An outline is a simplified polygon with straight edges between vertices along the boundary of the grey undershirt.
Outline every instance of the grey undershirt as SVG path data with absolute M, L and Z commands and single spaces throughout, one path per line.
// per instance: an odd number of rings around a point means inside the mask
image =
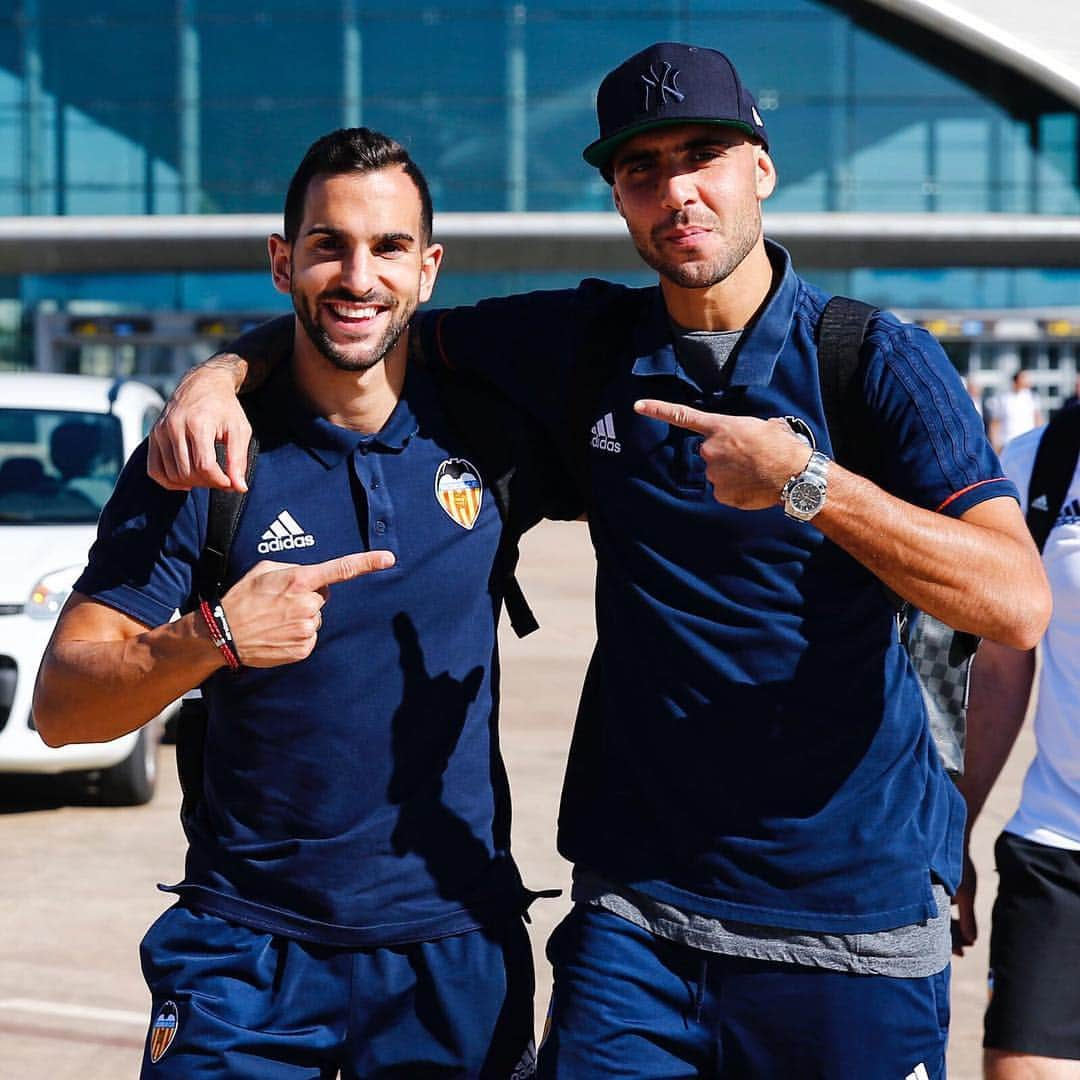
M 949 964 L 951 953 L 949 896 L 940 884 L 932 886 L 938 914 L 925 922 L 873 933 L 831 934 L 791 930 L 715 918 L 684 911 L 624 887 L 618 887 L 587 870 L 576 870 L 572 895 L 574 901 L 600 907 L 626 919 L 659 937 L 710 953 L 815 967 L 829 970 L 907 978 L 922 978 L 938 973 Z M 742 331 L 693 331 L 672 323 L 676 355 L 685 373 L 707 394 L 718 392 L 725 382 L 724 369 L 741 337 Z
M 704 393 L 711 394 L 720 390 L 725 382 L 724 368 L 743 334 L 743 330 L 721 331 L 688 330 L 672 322 L 671 326 L 674 337 L 675 351 L 681 367 Z
M 950 963 L 951 947 L 949 899 L 946 890 L 939 883 L 932 886 L 938 914 L 925 922 L 873 933 L 830 934 L 784 929 L 710 917 L 684 911 L 627 888 L 615 886 L 587 870 L 577 869 L 574 876 L 572 900 L 599 907 L 624 918 L 655 935 L 692 948 L 721 955 L 795 964 L 843 972 L 920 979 L 940 972 Z

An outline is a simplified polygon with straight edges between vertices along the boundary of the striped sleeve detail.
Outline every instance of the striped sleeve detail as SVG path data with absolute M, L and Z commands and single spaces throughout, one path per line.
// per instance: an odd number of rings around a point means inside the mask
M 937 512 L 941 512 L 952 503 L 959 498 L 978 488 L 987 484 L 1002 482 L 1007 481 L 1007 477 L 1002 476 L 981 480 L 975 483 L 971 484 L 952 494 L 937 507 Z

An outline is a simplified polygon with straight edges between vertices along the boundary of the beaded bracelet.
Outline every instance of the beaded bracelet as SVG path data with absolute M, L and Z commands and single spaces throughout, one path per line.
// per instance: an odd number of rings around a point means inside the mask
M 219 601 L 212 607 L 208 601 L 200 599 L 199 609 L 210 636 L 212 643 L 217 647 L 224 657 L 231 671 L 237 671 L 241 665 L 234 648 L 232 634 L 222 606 Z

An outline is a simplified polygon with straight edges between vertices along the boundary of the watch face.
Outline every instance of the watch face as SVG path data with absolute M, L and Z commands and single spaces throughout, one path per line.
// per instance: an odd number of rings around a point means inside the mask
M 790 492 L 788 501 L 794 511 L 801 514 L 813 514 L 819 509 L 823 501 L 824 491 L 816 484 L 805 481 L 800 481 L 793 486 Z

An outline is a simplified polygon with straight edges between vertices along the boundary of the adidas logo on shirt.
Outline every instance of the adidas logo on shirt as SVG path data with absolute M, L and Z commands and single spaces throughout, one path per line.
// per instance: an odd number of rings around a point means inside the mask
M 595 423 L 591 429 L 591 438 L 590 443 L 593 448 L 613 453 L 621 453 L 621 445 L 616 439 L 613 421 L 613 414 L 609 412 Z
M 257 549 L 261 554 L 266 554 L 314 546 L 316 541 L 313 535 L 306 533 L 287 510 L 282 510 L 263 534 Z
M 929 1076 L 924 1063 L 919 1063 L 911 1073 L 909 1073 L 905 1080 L 929 1080 Z

